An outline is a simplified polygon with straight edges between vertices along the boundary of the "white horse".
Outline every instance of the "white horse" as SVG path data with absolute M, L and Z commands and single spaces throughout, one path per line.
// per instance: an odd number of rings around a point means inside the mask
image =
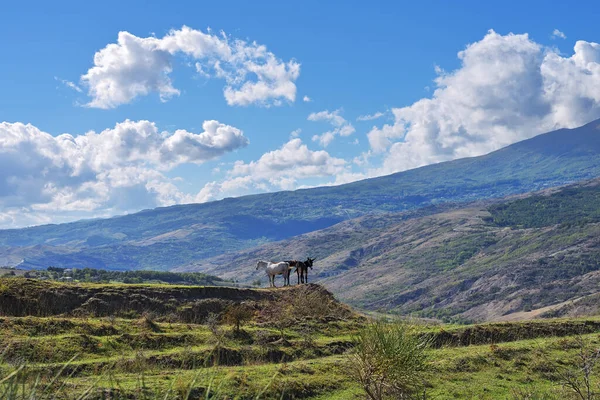
M 275 275 L 283 275 L 284 281 L 284 286 L 289 285 L 289 273 L 291 268 L 288 262 L 277 262 L 257 261 L 256 271 L 257 270 L 264 268 L 269 278 L 270 287 L 275 287 Z

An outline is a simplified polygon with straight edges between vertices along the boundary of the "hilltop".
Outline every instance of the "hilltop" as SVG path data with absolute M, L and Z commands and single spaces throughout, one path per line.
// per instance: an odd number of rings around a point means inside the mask
M 194 323 L 203 322 L 211 313 L 220 314 L 233 305 L 243 303 L 259 313 L 282 302 L 287 306 L 294 306 L 296 298 L 305 301 L 310 298 L 318 298 L 325 316 L 336 315 L 341 319 L 359 318 L 350 308 L 336 301 L 328 291 L 317 285 L 291 286 L 280 290 L 266 289 L 249 289 L 220 286 L 191 286 L 144 284 L 93 284 L 63 283 L 16 277 L 14 278 L 0 278 L 0 316 L 28 316 L 47 317 L 51 316 L 74 317 L 116 317 L 137 318 L 150 314 L 159 321 L 167 320 Z
M 576 129 L 563 129 L 537 136 L 483 156 L 435 164 L 387 176 L 360 181 L 344 185 L 231 198 L 215 202 L 160 208 L 114 218 L 0 231 L 0 264 L 43 269 L 49 266 L 68 268 L 84 267 L 125 270 L 142 268 L 166 270 L 183 266 L 227 253 L 327 228 L 343 221 L 365 215 L 413 210 L 442 203 L 465 202 L 527 192 L 600 176 L 600 136 L 598 132 L 599 120 Z
M 311 256 L 317 258 L 315 270 L 310 272 L 309 279 L 325 286 L 345 302 L 364 309 L 458 321 L 479 321 L 525 319 L 548 316 L 597 314 L 600 278 L 600 179 L 584 183 L 491 201 L 482 201 L 469 204 L 431 207 L 412 212 L 371 215 L 343 222 L 332 227 L 286 240 L 212 258 L 179 269 L 218 274 L 223 277 L 249 282 L 257 277 L 251 266 L 255 259 Z

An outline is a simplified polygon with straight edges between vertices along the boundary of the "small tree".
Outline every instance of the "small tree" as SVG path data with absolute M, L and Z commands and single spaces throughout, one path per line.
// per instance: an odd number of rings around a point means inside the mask
M 241 303 L 229 306 L 225 313 L 223 318 L 225 322 L 234 326 L 235 333 L 239 334 L 243 325 L 250 321 L 253 317 L 254 313 L 252 308 L 246 304 Z
M 206 318 L 205 323 L 207 327 L 211 333 L 215 344 L 215 348 L 219 348 L 224 344 L 225 336 L 223 331 L 219 325 L 219 318 L 218 314 L 210 313 Z
M 428 340 L 417 335 L 413 327 L 407 323 L 401 322 L 395 322 L 389 323 L 380 321 L 370 323 L 360 330 L 355 339 L 355 348 L 350 354 L 351 375 L 363 388 L 368 398 L 372 400 L 393 399 L 408 399 L 416 397 L 424 387 L 424 377 L 429 367 L 427 359 Z
M 567 366 L 557 366 L 554 378 L 560 382 L 564 387 L 574 392 L 577 398 L 584 400 L 590 400 L 598 397 L 597 384 L 594 383 L 594 379 L 597 375 L 598 364 L 600 360 L 600 348 L 594 346 L 589 341 L 585 340 L 581 335 L 576 338 L 578 350 L 576 361 L 572 364 Z

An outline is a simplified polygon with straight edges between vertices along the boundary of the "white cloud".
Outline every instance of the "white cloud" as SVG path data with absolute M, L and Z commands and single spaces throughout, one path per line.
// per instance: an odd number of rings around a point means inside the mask
M 313 135 L 312 140 L 321 144 L 321 146 L 326 147 L 335 139 L 335 132 L 333 131 L 328 131 L 319 135 Z
M 300 128 L 298 128 L 290 133 L 290 139 L 298 138 L 300 135 L 302 131 Z
M 262 192 L 272 190 L 290 190 L 307 185 L 301 183 L 317 178 L 326 178 L 335 177 L 348 169 L 346 160 L 333 157 L 324 150 L 312 151 L 299 139 L 295 138 L 290 140 L 280 148 L 263 154 L 258 160 L 247 163 L 242 161 L 237 161 L 228 173 L 228 178 L 221 182 L 210 182 L 196 195 L 196 201 L 203 202 L 230 196 L 245 194 L 249 192 Z
M 178 130 L 172 135 L 165 139 L 160 148 L 160 161 L 169 165 L 177 165 L 185 163 L 200 163 L 209 159 L 213 159 L 238 148 L 247 146 L 248 140 L 239 129 L 212 120 L 203 122 L 204 133 L 196 134 L 183 130 Z
M 341 109 L 330 112 L 327 110 L 315 113 L 311 113 L 308 117 L 308 121 L 327 121 L 335 128 L 320 135 L 314 135 L 311 140 L 319 142 L 324 147 L 328 146 L 333 141 L 336 136 L 349 136 L 355 132 L 355 128 L 346 120 L 340 115 Z
M 71 89 L 72 89 L 78 92 L 78 93 L 82 93 L 83 91 L 79 86 L 72 82 L 64 79 L 61 79 L 55 76 L 54 79 L 59 82 Z
M 357 121 L 367 121 L 374 120 L 380 118 L 385 115 L 383 112 L 376 112 L 376 113 L 369 115 L 362 115 L 358 117 L 357 116 Z
M 150 37 L 140 38 L 126 31 L 119 32 L 117 42 L 108 45 L 94 54 L 94 65 L 81 78 L 84 85 L 88 87 L 91 100 L 87 105 L 93 107 L 107 109 L 131 102 L 135 97 L 147 95 L 152 92 L 158 93 L 161 100 L 165 101 L 180 94 L 180 90 L 174 87 L 170 77 L 175 56 L 182 55 L 194 59 L 196 72 L 205 77 L 217 77 L 225 80 L 224 95 L 228 104 L 244 106 L 254 104 L 266 106 L 282 104 L 282 101 L 294 102 L 296 94 L 295 82 L 300 72 L 300 64 L 293 60 L 285 62 L 278 58 L 263 45 L 230 38 L 224 34 L 217 35 L 196 30 L 184 26 L 178 30 L 172 30 L 162 38 Z
M 355 165 L 363 167 L 369 165 L 369 161 L 373 154 L 371 151 L 367 151 L 362 153 L 358 156 L 354 157 L 353 161 L 352 161 Z
M 303 101 L 306 102 L 311 102 L 312 100 L 309 96 L 305 95 L 303 98 Z
M 333 126 L 340 127 L 346 124 L 347 122 L 343 117 L 339 115 L 341 111 L 340 109 L 330 112 L 327 110 L 310 114 L 307 119 L 310 121 L 326 121 L 330 122 Z
M 184 163 L 201 163 L 247 145 L 248 141 L 239 129 L 214 121 L 204 121 L 204 132 L 197 134 L 179 129 L 172 134 L 159 131 L 154 123 L 147 121 L 133 121 L 127 120 L 99 133 L 92 131 L 82 135 L 63 134 L 55 137 L 29 124 L 1 122 L 0 130 L 0 226 L 21 226 L 34 223 L 67 221 L 84 217 L 107 216 L 146 208 L 193 201 L 193 197 L 179 191 L 171 180 L 162 172 Z
M 447 73 L 440 69 L 435 82 L 437 87 L 431 98 L 424 98 L 407 107 L 393 109 L 394 124 L 374 128 L 367 134 L 372 151 L 384 154 L 383 168 L 369 172 L 373 175 L 380 175 L 456 158 L 480 155 L 540 133 L 563 127 L 576 127 L 600 117 L 600 44 L 577 41 L 572 57 L 564 57 L 554 51 L 532 41 L 527 34 L 517 35 L 513 34 L 503 35 L 491 31 L 480 41 L 472 44 L 458 54 L 462 64 L 457 70 Z
M 557 29 L 553 29 L 555 30 L 553 31 L 551 37 L 554 38 L 566 39 L 566 35 L 561 31 Z

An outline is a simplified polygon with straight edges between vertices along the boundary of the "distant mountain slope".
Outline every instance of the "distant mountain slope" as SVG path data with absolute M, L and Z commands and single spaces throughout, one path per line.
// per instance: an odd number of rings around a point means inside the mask
M 0 260 L 11 266 L 22 260 L 21 267 L 44 268 L 50 265 L 65 267 L 91 267 L 115 269 L 137 269 L 142 268 L 169 269 L 195 261 L 328 227 L 344 220 L 371 213 L 409 210 L 443 202 L 464 202 L 524 192 L 600 176 L 600 121 L 572 130 L 563 129 L 538 136 L 483 156 L 452 161 L 344 185 L 231 198 L 209 203 L 177 206 L 143 211 L 135 214 L 114 218 L 0 231 Z
M 323 284 L 342 300 L 363 308 L 438 318 L 481 321 L 510 318 L 510 314 L 528 312 L 553 305 L 568 306 L 564 303 L 600 292 L 600 178 L 584 184 L 549 190 L 523 198 L 474 203 L 463 208 L 450 208 L 436 212 L 432 207 L 428 216 L 413 213 L 367 216 L 344 222 L 327 229 L 236 253 L 224 255 L 180 269 L 206 272 L 247 282 L 264 277 L 252 267 L 258 258 L 317 257 L 316 266 L 308 278 Z M 546 308 L 556 314 L 560 315 L 556 308 Z M 592 312 L 600 312 L 597 305 Z

